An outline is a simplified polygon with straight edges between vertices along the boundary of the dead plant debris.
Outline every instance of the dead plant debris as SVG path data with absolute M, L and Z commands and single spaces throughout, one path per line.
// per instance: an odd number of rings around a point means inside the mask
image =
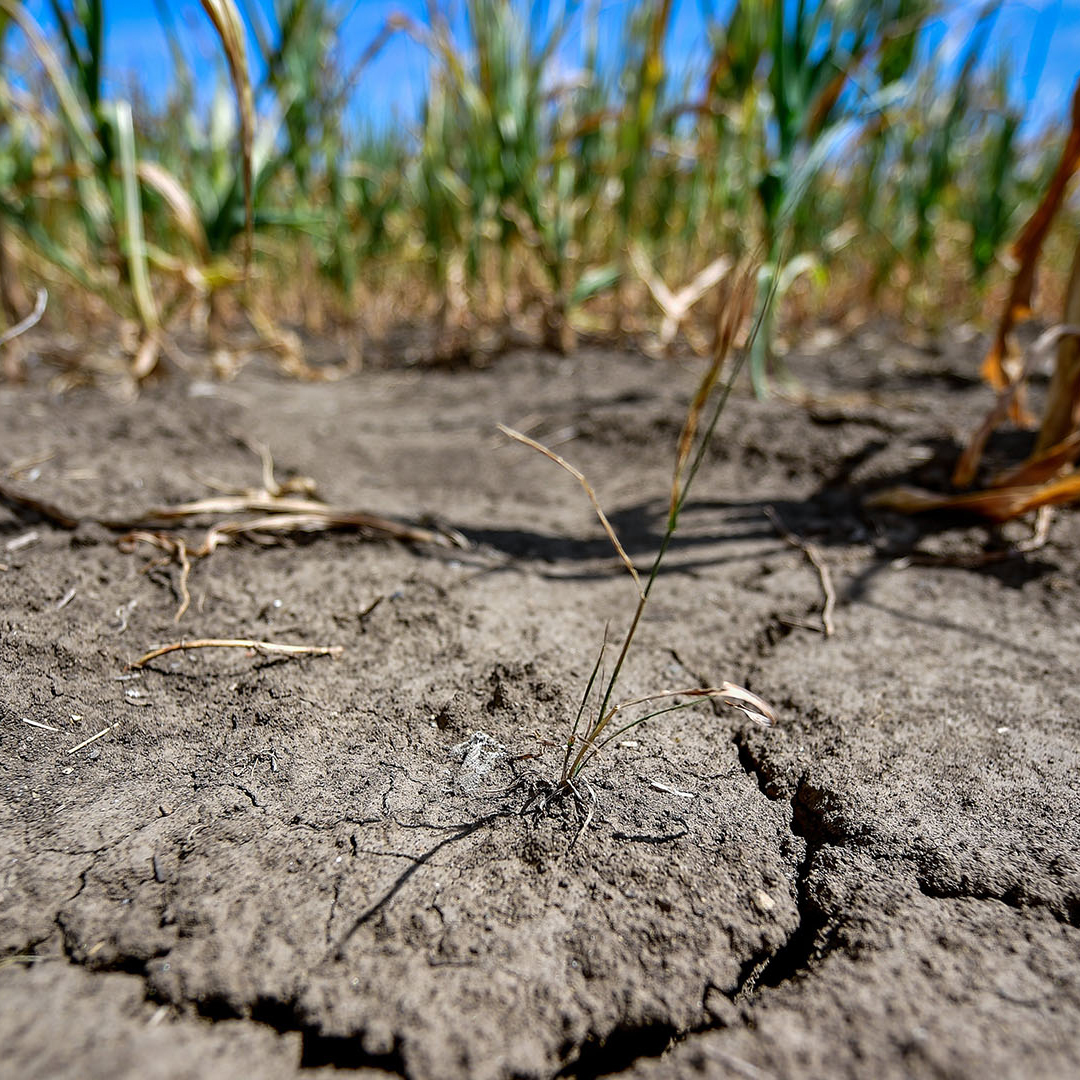
M 257 653 L 292 655 L 339 656 L 344 650 L 344 646 L 312 646 L 261 641 L 249 639 L 193 639 L 170 643 L 151 650 L 126 666 L 130 669 L 139 669 L 158 657 L 177 651 L 207 648 L 239 648 L 251 650 Z
M 43 318 L 48 299 L 47 289 L 41 288 L 37 292 L 35 305 L 33 309 L 27 316 L 5 331 L 0 336 L 0 348 L 32 328 Z
M 116 722 L 100 730 L 95 734 L 86 739 L 74 746 L 69 748 L 67 752 L 70 754 L 81 750 L 99 740 L 114 730 L 119 725 L 120 721 Z
M 789 544 L 802 552 L 817 571 L 824 597 L 824 602 L 820 617 L 821 621 L 821 630 L 826 637 L 831 637 L 834 632 L 833 613 L 836 601 L 836 595 L 828 565 L 815 545 L 796 535 L 787 528 L 773 507 L 767 505 L 763 511 L 779 534 Z
M 122 551 L 133 552 L 140 544 L 155 548 L 165 556 L 148 564 L 145 570 L 174 563 L 179 569 L 177 588 L 179 605 L 173 621 L 179 622 L 190 606 L 189 579 L 193 560 L 205 558 L 235 538 L 244 537 L 265 545 L 280 543 L 282 535 L 350 530 L 366 538 L 450 547 L 468 547 L 468 540 L 454 530 L 402 522 L 367 512 L 328 504 L 317 498 L 314 481 L 304 476 L 277 483 L 269 449 L 259 444 L 245 442 L 262 460 L 262 485 L 256 488 L 231 489 L 214 481 L 201 481 L 217 489 L 217 495 L 182 503 L 151 508 L 131 518 L 79 517 L 0 481 L 0 502 L 22 517 L 33 517 L 70 532 L 87 521 L 119 534 L 118 545 Z M 200 520 L 220 518 L 208 526 L 200 541 L 194 542 L 169 532 Z
M 1056 363 L 1040 428 L 1032 453 L 1025 462 L 992 478 L 984 490 L 940 494 L 909 487 L 896 487 L 873 495 L 868 504 L 911 513 L 945 509 L 969 511 L 998 523 L 1043 508 L 1080 500 L 1080 472 L 1076 468 L 1080 445 L 1080 242 L 1075 251 L 1060 324 L 1042 336 L 1024 360 L 1017 356 L 1012 337 L 1016 324 L 1030 317 L 1036 265 L 1052 221 L 1063 204 L 1070 180 L 1080 168 L 1080 79 L 1073 96 L 1069 133 L 1057 168 L 1040 203 L 1013 246 L 1018 266 L 994 341 L 983 363 L 982 374 L 998 394 L 994 406 L 970 439 L 953 472 L 952 483 L 955 488 L 967 488 L 974 482 L 988 438 L 1008 417 L 1021 426 L 1035 426 L 1025 404 L 1026 383 L 1036 358 L 1056 343 Z

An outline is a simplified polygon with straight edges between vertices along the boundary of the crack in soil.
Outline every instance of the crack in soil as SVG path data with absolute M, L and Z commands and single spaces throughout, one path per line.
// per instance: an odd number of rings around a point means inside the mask
M 203 1019 L 213 1022 L 226 1020 L 247 1022 L 270 1028 L 280 1035 L 299 1034 L 301 1046 L 299 1069 L 327 1067 L 354 1070 L 370 1068 L 407 1078 L 400 1038 L 395 1036 L 391 1050 L 372 1052 L 364 1049 L 364 1031 L 348 1036 L 327 1036 L 317 1026 L 303 1019 L 294 1002 L 267 998 L 259 998 L 248 1012 L 239 1011 L 222 998 L 216 997 L 177 1002 L 167 999 L 153 990 L 149 982 L 148 965 L 169 955 L 169 949 L 158 950 L 146 957 L 118 956 L 107 963 L 93 964 L 88 957 L 78 956 L 78 946 L 58 915 L 56 923 L 61 935 L 62 957 L 74 966 L 99 974 L 123 974 L 141 980 L 144 1000 L 151 1004 L 182 1010 L 188 1008 Z
M 734 988 L 705 987 L 703 1006 L 711 988 L 739 1007 L 742 1023 L 752 1023 L 751 1009 L 768 993 L 796 979 L 811 977 L 819 964 L 832 951 L 840 912 L 826 912 L 809 894 L 808 880 L 815 859 L 824 848 L 843 846 L 847 838 L 830 830 L 825 822 L 823 794 L 812 787 L 804 773 L 790 797 L 792 834 L 804 841 L 805 851 L 794 872 L 798 924 L 779 947 L 752 956 L 744 962 Z M 408 1078 L 400 1036 L 394 1035 L 391 1048 L 364 1049 L 365 1031 L 343 1036 L 323 1034 L 319 1025 L 301 1015 L 294 1001 L 261 998 L 248 1010 L 241 1011 L 220 997 L 184 1002 L 167 1001 L 152 990 L 148 980 L 148 964 L 167 955 L 168 949 L 147 957 L 119 956 L 102 965 L 78 954 L 78 946 L 58 913 L 56 923 L 61 932 L 63 955 L 72 963 L 97 972 L 121 973 L 142 979 L 147 1002 L 191 1009 L 205 1020 L 240 1020 L 269 1027 L 280 1035 L 299 1034 L 301 1045 L 299 1068 L 333 1067 L 343 1069 L 371 1068 Z M 564 1064 L 551 1079 L 588 1080 L 625 1071 L 641 1059 L 657 1058 L 673 1046 L 731 1025 L 731 1015 L 683 1028 L 663 1022 L 618 1026 L 604 1035 L 592 1033 L 581 1042 L 563 1047 Z M 426 822 L 398 823 L 403 826 L 449 832 L 420 855 L 384 851 L 377 854 L 410 859 L 410 865 L 354 920 L 335 948 L 339 957 L 354 934 L 388 905 L 411 877 L 443 848 L 516 811 L 503 808 L 477 819 L 448 826 Z M 935 898 L 996 900 L 1018 909 L 1035 906 L 1047 907 L 1059 920 L 1077 926 L 1080 921 L 1080 902 L 1070 901 L 1067 915 L 1017 894 L 993 895 L 990 891 L 938 890 L 919 877 L 919 887 L 924 895 Z M 775 803 L 783 797 L 771 771 L 740 732 L 733 739 L 740 765 L 766 799 Z M 332 924 L 339 910 L 340 886 L 336 883 L 326 927 L 327 945 L 332 948 Z M 676 841 L 683 833 L 666 836 L 618 836 L 614 838 L 653 843 Z M 84 889 L 91 866 L 81 874 L 78 894 Z M 367 853 L 352 836 L 354 853 Z M 375 822 L 361 819 L 349 823 L 367 825 Z
M 345 948 L 353 936 L 368 922 L 382 911 L 405 885 L 411 877 L 444 848 L 463 839 L 499 818 L 512 816 L 516 811 L 503 809 L 463 824 L 418 856 L 401 856 L 412 860 L 383 893 L 355 918 L 348 931 L 342 936 L 335 951 L 335 959 L 343 959 Z
M 808 880 L 813 861 L 822 849 L 835 842 L 824 833 L 822 818 L 814 799 L 808 797 L 809 790 L 805 777 L 801 777 L 791 800 L 792 810 L 791 831 L 805 841 L 805 852 L 796 869 L 796 907 L 800 921 L 785 943 L 755 971 L 751 972 L 746 982 L 734 997 L 753 999 L 762 987 L 773 989 L 802 975 L 812 974 L 814 968 L 831 950 L 830 918 L 809 895 Z
M 1065 901 L 1065 910 L 1061 909 L 1051 902 L 1025 894 L 1021 886 L 1000 892 L 987 889 L 942 888 L 929 883 L 922 874 L 917 874 L 917 884 L 920 892 L 928 898 L 946 900 L 958 900 L 965 899 L 997 902 L 1020 912 L 1039 909 L 1047 912 L 1063 925 L 1068 925 L 1080 930 L 1080 896 L 1070 896 Z
M 616 1028 L 606 1038 L 588 1037 L 579 1047 L 576 1055 L 554 1075 L 553 1080 L 596 1080 L 600 1077 L 622 1072 L 631 1067 L 639 1060 L 658 1057 L 683 1036 L 676 1026 L 660 1023 L 651 1023 L 637 1026 Z
M 299 1069 L 330 1067 L 345 1070 L 374 1069 L 407 1078 L 400 1038 L 394 1037 L 392 1049 L 374 1051 L 364 1050 L 364 1031 L 348 1036 L 329 1036 L 321 1033 L 318 1027 L 303 1018 L 293 1001 L 260 997 L 247 1013 L 238 1011 L 223 998 L 210 998 L 192 1003 L 199 1016 L 212 1022 L 226 1020 L 243 1021 L 267 1027 L 280 1035 L 299 1034 L 301 1044 Z
M 790 827 L 793 835 L 804 840 L 804 852 L 795 869 L 796 908 L 799 920 L 794 930 L 779 948 L 750 959 L 744 965 L 735 990 L 727 995 L 735 1004 L 753 1001 L 763 988 L 774 989 L 798 976 L 812 973 L 814 966 L 830 952 L 829 918 L 808 893 L 808 877 L 815 858 L 826 845 L 843 845 L 843 838 L 831 835 L 825 827 L 819 794 L 810 787 L 804 774 L 799 780 L 790 798 L 791 812 Z M 779 789 L 764 763 L 756 757 L 744 735 L 740 732 L 734 739 L 740 764 L 748 775 L 755 780 L 762 795 L 771 802 L 780 799 Z
M 774 652 L 782 641 L 794 632 L 797 627 L 779 613 L 774 612 L 754 637 L 751 648 L 746 651 L 755 653 L 759 659 L 764 659 Z
M 781 946 L 752 956 L 743 964 L 734 989 L 725 990 L 714 985 L 704 987 L 703 1004 L 711 989 L 717 991 L 737 1006 L 743 1006 L 742 1023 L 751 1022 L 745 1008 L 753 1005 L 764 991 L 774 989 L 798 977 L 807 978 L 831 949 L 831 934 L 826 933 L 830 918 L 809 896 L 807 882 L 813 860 L 824 847 L 843 841 L 826 833 L 820 808 L 822 801 L 802 777 L 790 799 L 792 813 L 790 825 L 792 833 L 805 841 L 805 853 L 796 868 L 795 878 L 798 924 Z M 730 1016 L 681 1029 L 672 1025 L 654 1024 L 614 1029 L 605 1039 L 590 1037 L 582 1044 L 578 1053 L 556 1076 L 588 1080 L 625 1071 L 639 1060 L 659 1057 L 672 1047 L 709 1032 L 730 1026 Z M 744 737 L 738 734 L 734 740 L 742 766 L 770 802 L 781 798 L 766 766 L 755 757 Z M 740 1063 L 734 1058 L 731 1066 L 736 1072 Z

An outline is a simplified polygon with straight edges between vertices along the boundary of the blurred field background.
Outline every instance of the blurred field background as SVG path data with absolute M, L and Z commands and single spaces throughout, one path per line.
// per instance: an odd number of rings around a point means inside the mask
M 775 283 L 778 300 L 749 365 L 755 390 L 764 395 L 782 370 L 782 353 L 819 323 L 849 326 L 884 313 L 923 333 L 965 323 L 989 330 L 1004 304 L 1015 267 L 1008 247 L 1047 189 L 1065 146 L 1080 43 L 1080 4 L 934 3 L 929 0 L 740 0 L 699 5 L 662 0 L 527 5 L 509 0 L 438 0 L 401 7 L 334 0 L 213 0 L 132 4 L 106 0 L 0 1 L 0 300 L 7 325 L 26 317 L 41 286 L 50 292 L 43 328 L 71 339 L 51 351 L 71 383 L 108 358 L 136 379 L 202 354 L 226 377 L 255 351 L 268 351 L 297 376 L 326 377 L 362 363 L 367 348 L 407 328 L 426 328 L 428 359 L 469 363 L 522 339 L 566 351 L 582 338 L 635 339 L 648 348 L 707 351 L 722 281 L 739 255 L 758 253 L 761 296 Z M 1058 320 L 1080 216 L 1074 192 L 1043 245 L 1036 305 Z M 11 342 L 2 356 L 7 377 L 19 376 L 23 343 Z

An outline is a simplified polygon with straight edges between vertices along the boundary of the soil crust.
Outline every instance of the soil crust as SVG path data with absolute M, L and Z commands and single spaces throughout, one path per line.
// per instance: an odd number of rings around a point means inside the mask
M 173 376 L 125 402 L 98 388 L 54 396 L 40 371 L 24 387 L 0 386 L 0 462 L 5 485 L 82 521 L 66 530 L 24 505 L 0 506 L 0 1040 L 12 1077 L 402 1076 L 422 1080 L 582 1077 L 1059 1077 L 1080 1072 L 1080 592 L 1080 516 L 1061 510 L 1038 551 L 1015 552 L 1030 523 L 995 530 L 956 516 L 915 520 L 864 507 L 867 492 L 901 481 L 943 488 L 961 443 L 991 403 L 976 378 L 981 342 L 949 340 L 919 347 L 880 325 L 844 338 L 820 334 L 787 361 L 800 391 L 761 402 L 736 394 L 713 443 L 623 675 L 624 696 L 734 680 L 773 703 L 780 723 L 766 732 L 729 708 L 692 707 L 626 733 L 590 765 L 575 797 L 550 798 L 566 734 L 604 634 L 621 637 L 636 597 L 577 484 L 553 465 L 495 432 L 499 420 L 554 446 L 588 475 L 631 557 L 647 568 L 663 530 L 675 440 L 695 378 L 694 364 L 588 349 L 568 358 L 520 350 L 479 371 L 386 366 L 333 383 L 289 383 L 252 365 L 230 384 Z M 344 533 L 237 541 L 192 564 L 189 609 L 177 623 L 181 569 L 147 546 L 125 552 L 101 521 L 261 482 L 253 441 L 271 448 L 280 478 L 310 476 L 328 502 L 439 529 L 465 545 L 408 545 Z M 126 665 L 157 644 L 205 637 L 343 647 L 336 658 L 221 649 L 173 651 L 136 670 Z M 835 587 L 834 635 L 821 633 L 822 579 L 776 525 L 817 548 Z M 1008 432 L 991 443 L 988 467 L 1023 455 L 1030 436 Z

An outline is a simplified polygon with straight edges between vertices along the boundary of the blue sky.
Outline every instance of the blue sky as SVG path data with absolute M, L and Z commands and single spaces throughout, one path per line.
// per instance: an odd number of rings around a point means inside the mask
M 1080 74 L 1080 0 L 1004 0 L 990 37 L 986 63 L 1002 55 L 1009 59 L 1013 74 L 1009 90 L 1015 102 L 1028 106 L 1029 129 L 1063 121 L 1073 85 Z M 119 93 L 134 78 L 153 98 L 160 100 L 171 80 L 172 65 L 168 45 L 153 0 L 107 0 L 107 70 L 112 89 Z M 356 116 L 376 127 L 411 122 L 422 100 L 428 60 L 422 47 L 402 34 L 392 39 L 366 71 L 353 104 Z M 360 55 L 392 13 L 402 11 L 423 22 L 427 0 L 339 0 L 339 8 L 348 13 L 340 36 L 344 61 Z M 675 0 L 668 58 L 672 70 L 693 74 L 703 66 L 704 10 L 727 10 L 732 0 Z M 215 80 L 221 49 L 197 0 L 165 0 L 177 23 L 184 48 L 200 76 Z M 972 0 L 947 0 L 927 35 L 927 46 L 943 50 L 946 57 L 959 54 L 983 3 Z M 609 49 L 618 49 L 618 30 L 631 6 L 631 0 L 601 0 L 602 39 Z M 27 6 L 48 26 L 47 3 L 35 0 Z M 572 52 L 581 36 L 569 35 L 567 63 L 573 64 Z M 272 11 L 274 0 L 250 0 L 252 6 Z M 541 19 L 555 4 L 533 5 L 534 14 Z

